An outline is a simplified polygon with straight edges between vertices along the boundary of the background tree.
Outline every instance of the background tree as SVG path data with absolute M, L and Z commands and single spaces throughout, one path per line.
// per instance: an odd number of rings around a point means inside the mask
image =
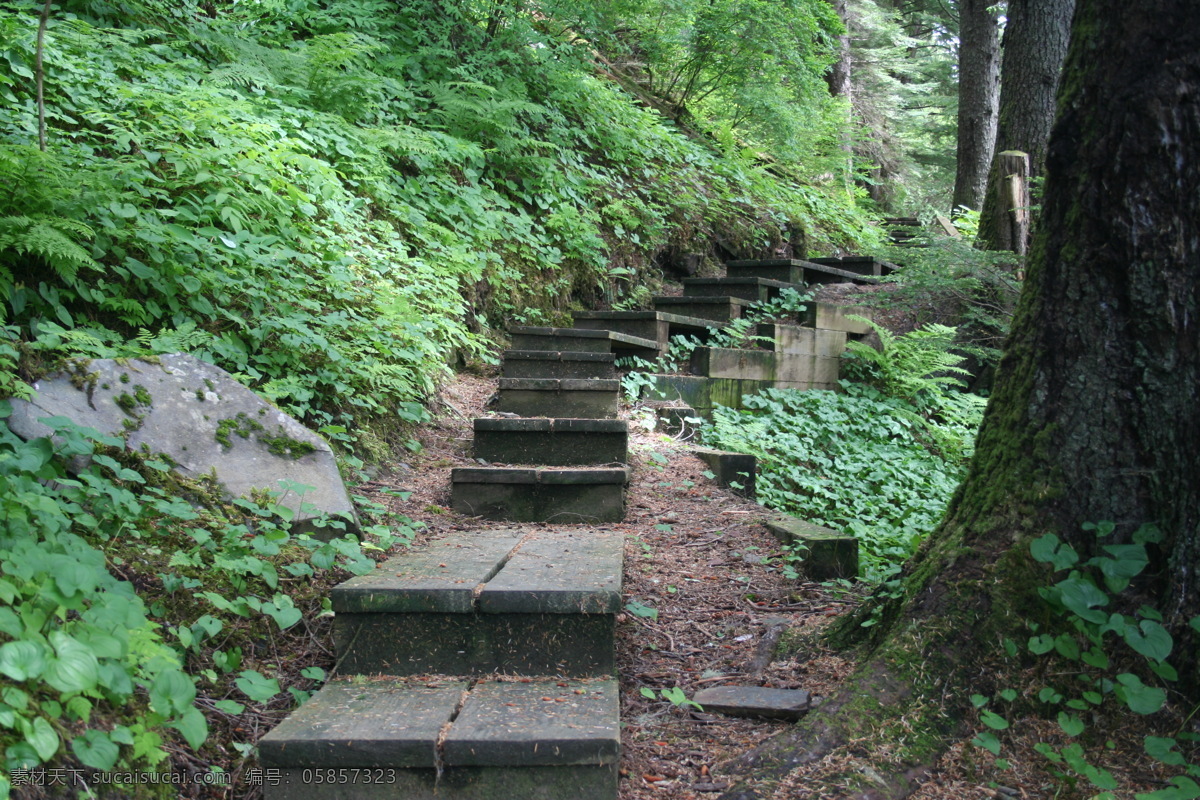
M 1200 613 L 1200 465 L 1199 442 L 1200 338 L 1200 6 L 1190 0 L 1079 0 L 1047 164 L 1045 203 L 1025 287 L 970 471 L 940 526 L 906 570 L 904 597 L 885 612 L 868 656 L 844 689 L 796 728 L 744 757 L 739 766 L 761 781 L 818 760 L 850 741 L 879 779 L 868 781 L 861 763 L 839 769 L 827 780 L 842 794 L 864 797 L 906 797 L 952 739 L 964 733 L 970 692 L 989 693 L 1005 638 L 1024 642 L 1030 634 L 1023 621 L 1045 605 L 1036 588 L 1050 577 L 1031 557 L 1031 542 L 1051 532 L 1088 560 L 1102 545 L 1082 523 L 1112 521 L 1118 544 L 1129 542 L 1143 523 L 1155 523 L 1164 534 L 1128 604 L 1155 604 L 1176 641 L 1180 681 L 1163 684 L 1177 700 L 1194 703 L 1200 691 L 1196 634 L 1186 623 Z M 723 795 L 728 800 L 761 797 L 754 788 L 738 787 Z M 1118 601 L 1103 611 L 1136 613 Z
M 1029 154 L 1030 178 L 1042 176 L 1048 141 L 1055 114 L 1055 98 L 1069 39 L 1075 0 L 1010 0 L 1007 10 L 1007 21 L 1003 41 L 1004 62 L 1002 68 L 998 127 L 995 152 L 1018 150 Z M 984 249 L 994 249 L 1001 237 L 998 228 L 1007 210 L 1000 207 L 998 185 L 1004 175 L 994 167 L 990 173 L 982 208 L 979 236 Z
M 989 0 L 960 0 L 957 5 L 959 20 L 959 94 L 956 179 L 952 203 L 955 208 L 962 207 L 978 209 L 982 203 L 995 142 L 999 93 L 1000 52 L 998 20 L 991 10 Z

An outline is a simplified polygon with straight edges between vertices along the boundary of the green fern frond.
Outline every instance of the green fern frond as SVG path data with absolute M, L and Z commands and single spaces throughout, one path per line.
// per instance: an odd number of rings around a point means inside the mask
M 81 267 L 104 270 L 77 241 L 89 239 L 94 235 L 92 229 L 80 222 L 56 217 L 34 216 L 9 216 L 0 218 L 0 252 L 10 250 L 22 255 L 29 255 L 39 258 L 48 264 L 62 280 L 73 283 Z
M 852 341 L 847 343 L 847 349 L 853 357 L 850 375 L 859 372 L 858 379 L 875 386 L 886 395 L 912 402 L 943 396 L 946 387 L 961 388 L 965 383 L 957 376 L 968 376 L 970 372 L 960 366 L 964 358 L 953 350 L 957 333 L 955 328 L 937 324 L 930 324 L 899 337 L 871 320 L 861 316 L 847 315 L 852 319 L 867 323 L 876 333 L 880 341 L 880 348 L 874 348 L 862 342 Z

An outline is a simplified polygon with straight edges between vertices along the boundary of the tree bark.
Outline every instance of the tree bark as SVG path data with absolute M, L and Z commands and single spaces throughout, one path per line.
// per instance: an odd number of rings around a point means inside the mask
M 1002 71 L 996 151 L 1019 150 L 1030 155 L 1030 177 L 1035 178 L 1042 175 L 1048 141 L 1055 114 L 1055 98 L 1064 59 L 1066 55 L 1075 0 L 1009 0 L 1003 45 L 1004 59 Z M 985 193 L 980 224 L 980 246 L 987 250 L 1017 249 L 1002 243 L 1005 211 L 999 205 L 999 185 L 1005 176 L 993 170 Z
M 845 99 L 849 104 L 852 100 L 851 55 L 850 46 L 850 23 L 847 7 L 847 0 L 829 0 L 844 27 L 842 34 L 838 37 L 837 58 L 830 67 L 825 76 L 831 96 Z
M 1049 583 L 1048 569 L 1031 561 L 1030 542 L 1048 531 L 1073 545 L 1086 560 L 1100 545 L 1080 524 L 1112 520 L 1122 542 L 1142 523 L 1155 522 L 1166 535 L 1136 592 L 1162 612 L 1177 644 L 1171 659 L 1181 676 L 1171 689 L 1190 703 L 1200 699 L 1200 645 L 1185 621 L 1200 613 L 1200 361 L 1200 5 L 1193 0 L 1079 0 L 1056 122 L 1048 151 L 1044 212 L 1031 252 L 1029 272 L 968 476 L 956 494 L 945 519 L 905 570 L 905 601 L 888 608 L 876 645 L 844 690 L 794 729 L 741 758 L 732 771 L 753 776 L 722 796 L 727 800 L 769 797 L 777 780 L 799 765 L 822 759 L 837 748 L 849 768 L 830 767 L 825 787 L 807 787 L 820 797 L 897 798 L 907 796 L 950 741 L 963 734 L 968 695 L 990 692 L 1001 641 L 1028 637 L 1023 621 L 1045 606 L 1036 589 Z
M 958 3 L 959 19 L 959 95 L 956 178 L 952 206 L 979 209 L 983 199 L 996 135 L 999 93 L 1000 54 L 998 21 L 989 9 L 989 0 L 962 0 Z

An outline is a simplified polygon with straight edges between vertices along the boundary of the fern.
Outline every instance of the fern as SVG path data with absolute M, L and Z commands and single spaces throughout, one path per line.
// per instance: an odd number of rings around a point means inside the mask
M 80 268 L 87 267 L 98 270 L 104 270 L 78 242 L 94 237 L 92 229 L 82 223 L 64 218 L 38 215 L 34 216 L 14 216 L 0 217 L 0 252 L 12 251 L 20 255 L 36 257 L 48 264 L 62 280 L 69 283 L 74 282 Z M 12 280 L 12 273 L 4 266 L 0 264 L 0 291 L 6 289 Z
M 847 348 L 851 355 L 849 372 L 853 379 L 875 386 L 885 395 L 905 400 L 921 407 L 933 397 L 944 395 L 947 388 L 966 388 L 959 376 L 969 376 L 969 372 L 961 367 L 964 357 L 951 350 L 957 332 L 955 328 L 938 324 L 930 324 L 899 337 L 869 319 L 849 314 L 851 319 L 869 323 L 881 342 L 878 349 L 857 341 L 847 342 Z

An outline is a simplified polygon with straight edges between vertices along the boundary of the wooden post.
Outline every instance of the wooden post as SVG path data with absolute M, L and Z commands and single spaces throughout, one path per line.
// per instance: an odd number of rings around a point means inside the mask
M 997 182 L 1002 218 L 997 226 L 997 236 L 992 249 L 1012 251 L 1022 256 L 1026 255 L 1031 229 L 1029 181 L 1030 167 L 1028 154 L 1020 151 L 1003 151 L 997 155 L 995 167 L 1002 179 Z

